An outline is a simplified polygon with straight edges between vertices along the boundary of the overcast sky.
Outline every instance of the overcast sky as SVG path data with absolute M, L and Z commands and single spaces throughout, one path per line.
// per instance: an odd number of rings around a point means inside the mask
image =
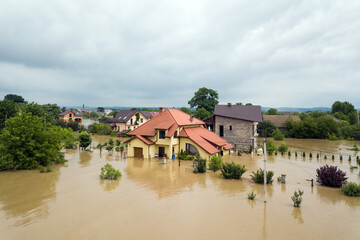
M 188 106 L 187 102 L 198 88 L 206 87 L 218 90 L 220 103 L 250 102 L 264 106 L 275 107 L 289 106 L 298 107 L 330 106 L 336 100 L 352 102 L 356 107 L 360 107 L 360 0 L 326 0 L 322 1 L 274 0 L 264 1 L 224 0 L 220 1 L 204 0 L 96 0 L 57 1 L 41 0 L 0 0 L 0 98 L 9 93 L 21 94 L 26 100 L 41 103 L 56 103 L 60 105 L 115 106 Z

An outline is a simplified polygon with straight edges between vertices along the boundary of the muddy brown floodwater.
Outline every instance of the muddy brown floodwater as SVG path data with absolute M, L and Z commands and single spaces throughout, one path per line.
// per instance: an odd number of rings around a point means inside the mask
M 359 169 L 349 170 L 350 165 L 356 165 L 355 160 L 356 153 L 350 150 L 355 143 L 360 147 L 360 142 L 286 139 L 286 143 L 290 146 L 291 151 L 298 151 L 299 156 L 269 156 L 267 168 L 275 172 L 274 183 L 268 186 L 268 202 L 264 204 L 263 185 L 255 184 L 250 180 L 250 173 L 263 165 L 263 157 L 247 155 L 239 156 L 233 154 L 223 160 L 244 164 L 249 169 L 240 180 L 228 180 L 222 179 L 219 172 L 214 173 L 209 171 L 205 174 L 193 174 L 191 162 L 182 161 L 179 168 L 177 159 L 164 165 L 156 159 L 146 160 L 121 157 L 115 153 L 110 157 L 104 150 L 101 155 L 97 149 L 93 153 L 75 150 L 66 150 L 67 164 L 53 166 L 50 173 L 40 174 L 38 170 L 0 172 L 0 239 L 139 239 L 335 239 L 360 239 L 360 198 L 347 197 L 340 190 L 316 185 L 312 188 L 308 179 L 315 179 L 315 169 L 325 164 L 335 165 L 346 171 L 350 181 L 360 182 Z M 105 181 L 99 179 L 100 168 L 106 163 L 110 163 L 122 171 L 122 177 L 117 181 Z M 304 190 L 303 202 L 301 208 L 295 209 L 290 198 L 296 189 Z M 287 184 L 279 184 L 275 178 L 281 174 L 286 174 Z M 256 199 L 252 201 L 247 199 L 247 192 L 256 191 Z M 106 141 L 106 137 L 95 137 L 93 145 Z M 321 159 L 316 159 L 316 150 L 321 150 Z M 339 160 L 339 153 L 344 154 L 344 161 Z M 301 157 L 301 151 L 307 152 L 307 157 Z M 309 151 L 313 152 L 313 159 L 308 158 Z M 352 162 L 347 161 L 350 153 L 353 157 Z M 330 159 L 335 152 L 335 160 Z

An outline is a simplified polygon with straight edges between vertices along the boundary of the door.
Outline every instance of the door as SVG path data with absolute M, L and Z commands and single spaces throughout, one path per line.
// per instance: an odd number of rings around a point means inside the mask
M 143 148 L 134 147 L 134 157 L 141 158 L 143 157 Z
M 164 157 L 165 155 L 165 147 L 159 147 L 159 157 Z
M 219 126 L 220 130 L 219 128 L 219 133 L 220 137 L 223 137 L 224 135 L 224 129 L 223 125 L 221 125 Z

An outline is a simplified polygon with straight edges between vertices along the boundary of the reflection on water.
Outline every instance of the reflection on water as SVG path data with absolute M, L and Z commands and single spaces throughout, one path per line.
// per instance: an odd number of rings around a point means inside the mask
M 15 223 L 18 225 L 25 225 L 36 219 L 43 218 L 49 214 L 48 203 L 56 198 L 56 184 L 59 178 L 61 165 L 52 166 L 52 172 L 40 174 L 38 170 L 25 171 L 27 170 L 12 172 L 13 171 L 5 172 L 0 173 L 0 201 L 2 204 L 2 210 L 5 211 L 6 215 L 11 218 L 15 217 L 19 220 Z
M 232 155 L 224 157 L 225 162 L 233 162 L 245 165 L 248 170 L 240 180 L 226 180 L 222 178 L 220 171 L 194 175 L 191 161 L 182 161 L 179 168 L 177 160 L 163 164 L 157 159 L 138 159 L 122 157 L 115 152 L 110 156 L 105 149 L 101 155 L 97 149 L 92 152 L 64 149 L 68 167 L 53 166 L 53 172 L 41 175 L 38 170 L 30 171 L 0 172 L 0 225 L 1 239 L 118 239 L 161 239 L 323 239 L 350 239 L 359 235 L 360 230 L 353 225 L 360 222 L 360 199 L 347 197 L 338 189 L 323 187 L 316 184 L 313 188 L 307 179 L 316 179 L 316 168 L 327 163 L 335 165 L 347 172 L 350 181 L 359 182 L 359 170 L 350 171 L 347 157 L 341 163 L 338 158 L 333 161 L 306 157 L 298 156 L 269 156 L 266 169 L 274 171 L 274 183 L 267 185 L 267 203 L 264 203 L 264 186 L 253 182 L 250 175 L 259 168 L 263 168 L 264 162 L 261 156 L 243 154 L 243 156 Z M 312 140 L 308 141 L 285 139 L 292 145 L 299 145 L 304 148 L 318 147 L 324 145 L 324 151 L 338 151 L 338 148 L 347 148 L 359 143 L 349 142 L 332 142 Z M 99 180 L 100 169 L 107 162 L 123 173 L 118 181 Z M 305 190 L 301 208 L 293 208 L 291 198 L 296 189 Z M 95 136 L 92 145 L 108 141 L 109 137 Z M 276 178 L 282 174 L 286 174 L 286 184 L 276 183 Z M 256 193 L 256 200 L 248 200 L 246 195 L 252 191 Z

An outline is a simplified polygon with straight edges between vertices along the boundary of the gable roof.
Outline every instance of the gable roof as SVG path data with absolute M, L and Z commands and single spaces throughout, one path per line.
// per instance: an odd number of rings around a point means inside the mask
M 63 116 L 70 112 L 73 112 L 74 114 L 74 116 L 83 116 L 81 112 L 78 112 L 78 111 L 71 108 L 72 109 L 68 109 L 58 115 L 59 116 Z
M 166 137 L 172 137 L 176 130 L 180 126 L 204 125 L 204 122 L 196 118 L 190 116 L 189 114 L 185 113 L 178 109 L 167 109 L 156 116 L 140 126 L 128 133 L 128 135 L 154 136 L 159 129 L 164 130 L 169 130 Z
M 144 137 L 140 135 L 136 135 L 134 136 L 123 143 L 127 143 L 136 138 L 137 138 L 145 143 L 145 144 L 150 145 L 156 144 L 155 143 L 146 137 Z
M 263 119 L 264 121 L 268 121 L 272 122 L 275 126 L 279 128 L 283 128 L 286 127 L 286 122 L 289 118 L 290 119 L 293 121 L 301 121 L 300 117 L 296 115 L 263 115 Z
M 238 119 L 255 122 L 260 122 L 264 121 L 262 119 L 261 106 L 256 106 L 250 105 L 252 106 L 244 105 L 215 105 L 214 115 L 219 116 L 233 118 Z
M 180 133 L 178 137 L 184 137 L 188 138 L 194 142 L 200 147 L 210 154 L 212 154 L 220 152 L 220 150 L 216 147 L 222 147 L 226 150 L 233 148 L 233 146 L 228 143 L 223 139 L 217 135 L 213 132 L 203 127 L 191 127 L 187 128 L 184 128 Z
M 151 115 L 149 111 L 140 111 L 136 109 L 129 109 L 127 110 L 119 110 L 119 111 L 110 121 L 114 123 L 125 123 L 133 116 L 138 112 L 140 112 L 146 119 L 150 119 Z

